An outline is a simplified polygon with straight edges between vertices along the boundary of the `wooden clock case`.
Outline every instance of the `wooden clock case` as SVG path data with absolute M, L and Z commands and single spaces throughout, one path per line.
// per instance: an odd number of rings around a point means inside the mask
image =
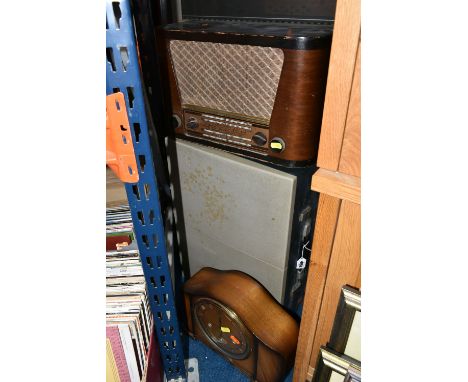
M 281 307 L 279 303 L 272 297 L 264 287 L 251 277 L 241 271 L 222 271 L 211 268 L 205 267 L 188 280 L 184 286 L 185 301 L 187 312 L 187 322 L 189 334 L 221 354 L 253 380 L 260 382 L 274 382 L 282 380 L 294 362 L 295 352 L 299 330 L 299 326 L 295 319 Z M 233 359 L 222 353 L 204 333 L 194 312 L 194 308 L 201 299 L 214 301 L 232 311 L 247 329 L 246 339 L 250 346 L 250 352 L 242 359 Z

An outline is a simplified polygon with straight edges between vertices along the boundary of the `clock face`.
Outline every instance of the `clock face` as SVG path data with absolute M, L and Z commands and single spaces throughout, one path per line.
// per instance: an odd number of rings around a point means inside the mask
M 250 351 L 250 345 L 248 340 L 249 336 L 247 328 L 233 311 L 227 307 L 216 301 L 208 298 L 200 298 L 194 305 L 194 315 L 203 335 L 222 353 L 228 357 L 235 359 L 243 359 L 247 357 Z

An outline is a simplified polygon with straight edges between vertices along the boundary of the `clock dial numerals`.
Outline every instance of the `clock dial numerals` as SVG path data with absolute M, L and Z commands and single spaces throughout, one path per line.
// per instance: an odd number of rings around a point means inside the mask
M 242 322 L 232 310 L 218 302 L 214 300 L 206 298 L 202 298 L 195 303 L 194 312 L 196 320 L 204 336 L 216 347 L 224 354 L 235 359 L 243 359 L 247 357 L 250 351 L 250 345 L 248 339 L 248 330 Z

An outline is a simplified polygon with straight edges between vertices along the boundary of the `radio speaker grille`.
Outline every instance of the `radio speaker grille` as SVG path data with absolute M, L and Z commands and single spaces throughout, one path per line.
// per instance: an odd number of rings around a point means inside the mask
M 268 47 L 178 40 L 171 40 L 170 45 L 170 50 L 181 99 L 183 105 L 191 105 L 270 120 L 284 59 L 284 55 L 281 49 Z

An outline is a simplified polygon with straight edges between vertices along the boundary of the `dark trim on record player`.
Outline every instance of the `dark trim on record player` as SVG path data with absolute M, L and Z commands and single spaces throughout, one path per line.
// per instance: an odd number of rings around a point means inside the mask
M 208 16 L 188 15 L 184 15 L 184 20 L 190 19 L 190 20 L 213 21 L 227 21 L 244 22 L 267 23 L 283 23 L 292 24 L 315 25 L 321 25 L 334 26 L 334 20 L 326 18 L 309 19 L 291 18 L 275 18 L 253 17 L 239 17 L 217 16 Z
M 242 23 L 243 31 L 236 31 L 234 27 L 232 30 L 217 31 L 214 24 L 220 22 L 194 20 L 180 23 L 172 24 L 163 27 L 166 38 L 172 40 L 183 40 L 209 42 L 230 44 L 249 45 L 268 47 L 274 47 L 295 50 L 311 50 L 329 48 L 332 37 L 332 30 L 320 29 L 304 36 L 299 35 L 289 34 L 285 24 L 278 27 L 284 28 L 284 35 L 276 35 L 270 34 L 264 28 L 268 24 Z M 291 28 L 297 27 L 297 25 L 291 25 Z M 303 27 L 307 28 L 307 24 Z
M 268 163 L 272 163 L 285 168 L 290 168 L 303 167 L 315 164 L 315 160 L 299 161 L 284 160 L 250 151 L 248 151 L 248 155 L 245 149 L 239 149 L 235 147 L 221 144 L 214 142 L 205 138 L 200 138 L 189 135 L 183 135 L 175 134 L 175 138 L 189 141 L 203 145 L 208 146 L 222 150 L 228 153 L 231 153 L 244 158 L 248 159 L 252 159 L 252 157 L 261 162 Z

